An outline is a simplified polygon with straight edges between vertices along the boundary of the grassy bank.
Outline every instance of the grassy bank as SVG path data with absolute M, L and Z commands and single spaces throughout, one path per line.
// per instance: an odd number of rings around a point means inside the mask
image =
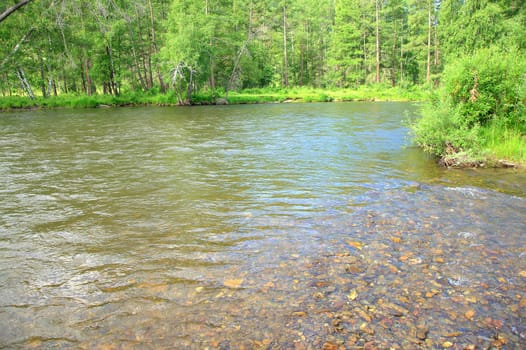
M 415 134 L 415 141 L 426 151 L 440 158 L 443 165 L 456 167 L 473 166 L 526 166 L 526 59 L 523 54 L 510 50 L 505 52 L 497 49 L 483 49 L 473 55 L 463 57 L 447 66 L 443 74 L 442 88 L 436 92 L 422 111 L 422 117 L 413 122 L 411 126 Z
M 304 88 L 277 89 L 272 88 L 252 89 L 230 92 L 228 96 L 228 104 L 234 104 L 302 102 L 362 101 L 413 101 L 424 100 L 426 96 L 419 87 L 414 87 L 405 89 L 388 87 L 381 85 L 365 86 L 358 89 L 324 89 Z M 39 97 L 33 99 L 17 96 L 0 98 L 0 110 L 26 109 L 37 108 L 92 108 L 104 106 L 118 107 L 122 106 L 155 105 L 159 106 L 178 105 L 177 96 L 172 92 L 164 93 L 133 92 L 131 93 L 124 93 L 118 96 L 102 95 L 85 96 L 81 95 L 64 95 L 45 98 Z M 216 104 L 225 93 L 198 93 L 192 96 L 192 105 L 205 105 Z
M 17 96 L 0 98 L 0 110 L 30 109 L 41 108 L 83 108 L 110 107 L 144 105 L 173 105 L 177 103 L 177 100 L 173 93 L 161 94 L 137 93 L 125 93 L 118 96 L 106 95 L 94 95 L 90 96 L 78 95 L 67 95 L 53 96 L 45 98 L 41 97 L 37 97 L 33 99 L 26 97 Z
M 302 88 L 280 89 L 249 89 L 238 92 L 233 92 L 229 94 L 229 103 L 235 104 L 277 102 L 333 102 L 356 101 L 420 101 L 425 100 L 427 96 L 422 88 L 415 87 L 407 88 L 389 87 L 382 85 L 373 85 L 369 86 L 363 86 L 356 89 L 320 89 L 301 87 Z
M 435 114 L 424 114 L 417 124 L 412 126 L 416 134 L 415 139 L 423 150 L 436 156 L 440 164 L 449 167 L 515 167 L 526 168 L 526 134 L 523 128 L 506 125 L 498 122 L 494 122 L 487 125 L 475 127 L 468 129 L 451 122 L 450 118 L 437 118 Z

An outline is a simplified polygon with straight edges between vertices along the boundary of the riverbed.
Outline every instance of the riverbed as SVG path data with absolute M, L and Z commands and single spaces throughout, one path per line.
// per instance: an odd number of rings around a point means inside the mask
M 458 349 L 523 349 L 526 343 L 526 172 L 512 169 L 445 169 L 410 144 L 410 136 L 402 121 L 417 113 L 418 107 L 407 102 L 307 104 L 29 111 L 0 114 L 0 322 L 0 348 L 161 349 Z

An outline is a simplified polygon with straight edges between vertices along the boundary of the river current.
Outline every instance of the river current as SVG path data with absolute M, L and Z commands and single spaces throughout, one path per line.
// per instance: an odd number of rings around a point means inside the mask
M 526 343 L 526 172 L 508 169 L 448 170 L 410 144 L 410 136 L 402 121 L 418 111 L 412 103 L 378 103 L 289 104 L 200 107 L 134 108 L 11 112 L 0 116 L 0 348 L 171 349 L 373 349 L 486 348 L 521 349 Z

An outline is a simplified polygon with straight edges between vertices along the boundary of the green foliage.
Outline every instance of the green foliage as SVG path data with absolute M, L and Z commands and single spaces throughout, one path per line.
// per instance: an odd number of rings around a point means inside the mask
M 453 152 L 476 149 L 480 148 L 481 142 L 478 133 L 479 126 L 469 127 L 463 121 L 458 111 L 447 103 L 441 101 L 437 104 L 433 105 L 428 105 L 422 109 L 422 117 L 415 121 L 411 121 L 411 126 L 415 136 L 413 140 L 427 152 L 440 157 L 443 157 Z
M 520 136 L 526 129 L 526 62 L 524 55 L 515 50 L 504 51 L 499 49 L 492 48 L 478 50 L 472 55 L 463 56 L 457 61 L 448 65 L 445 70 L 442 87 L 423 110 L 421 118 L 412 124 L 416 142 L 427 151 L 441 157 L 464 151 L 474 157 L 487 156 L 504 144 L 508 154 L 510 147 L 523 147 L 524 143 Z
M 524 50 L 526 43 L 526 25 L 524 13 L 525 5 L 517 3 L 512 4 L 513 0 L 496 1 L 492 0 L 441 0 L 439 22 L 443 25 L 439 27 L 440 38 L 446 59 L 453 60 L 461 54 L 470 54 L 481 49 L 496 45 L 503 48 L 516 45 Z
M 282 87 L 334 87 L 361 90 L 357 97 L 353 91 L 349 96 L 309 93 L 300 98 L 311 101 L 388 98 L 396 99 L 405 93 L 410 100 L 413 86 L 434 87 L 438 85 L 444 64 L 453 63 L 461 56 L 493 45 L 501 48 L 516 47 L 519 52 L 526 48 L 526 7 L 523 1 L 513 0 L 274 0 L 212 0 L 64 1 L 43 0 L 30 3 L 0 25 L 0 95 L 7 96 L 30 94 L 29 89 L 22 89 L 17 72 L 23 69 L 28 84 L 36 96 L 67 95 L 88 95 L 96 98 L 76 99 L 72 104 L 78 106 L 91 106 L 103 95 L 114 95 L 106 104 L 139 103 L 163 104 L 195 98 L 195 103 L 207 103 L 234 91 L 249 88 Z M 493 104 L 514 105 L 509 101 L 494 101 L 483 96 L 479 98 L 476 111 L 467 111 L 475 123 L 480 120 L 491 119 Z M 397 92 L 383 87 L 379 89 L 366 86 L 376 82 L 377 38 L 379 43 L 379 66 L 381 83 L 402 89 Z M 51 98 L 40 105 L 50 106 L 57 102 Z M 514 120 L 521 120 L 521 114 L 517 112 Z M 376 21 L 376 3 L 379 9 Z
M 480 136 L 483 141 L 482 148 L 486 154 L 490 154 L 492 158 L 497 160 L 504 159 L 514 161 L 518 161 L 524 164 L 526 163 L 526 138 L 521 130 L 507 126 L 499 121 L 494 121 L 481 130 Z
M 331 69 L 329 78 L 333 84 L 339 87 L 355 87 L 365 83 L 364 60 L 364 49 L 362 39 L 368 30 L 367 25 L 363 19 L 367 11 L 371 11 L 371 7 L 365 7 L 362 0 L 344 0 L 336 2 L 335 11 L 335 22 L 331 39 L 330 51 L 331 53 L 329 62 Z
M 288 89 L 274 88 L 254 88 L 234 91 L 229 94 L 228 103 L 233 104 L 296 102 L 318 102 L 380 100 L 389 101 L 412 101 L 421 100 L 425 97 L 418 89 L 414 88 L 407 89 L 393 88 L 383 85 L 375 85 L 368 87 L 362 87 L 358 89 L 319 89 L 307 87 L 301 87 Z M 83 108 L 106 107 L 138 105 L 177 105 L 179 101 L 174 91 L 163 93 L 154 90 L 146 92 L 128 92 L 115 96 L 102 94 L 89 96 L 83 95 L 64 95 L 46 98 L 38 97 L 34 100 L 24 97 L 6 97 L 0 98 L 0 110 L 36 108 Z M 221 89 L 203 91 L 193 94 L 192 99 L 193 104 L 200 105 L 215 104 L 225 94 Z
M 525 106 L 523 100 L 526 96 L 524 92 L 526 81 L 526 57 L 515 50 L 504 51 L 492 48 L 478 50 L 474 55 L 464 56 L 455 63 L 451 64 L 446 68 L 444 76 L 444 98 L 450 99 L 450 104 L 456 107 L 462 123 L 470 127 L 478 124 L 484 126 L 497 117 L 507 125 L 521 125 L 525 123 Z

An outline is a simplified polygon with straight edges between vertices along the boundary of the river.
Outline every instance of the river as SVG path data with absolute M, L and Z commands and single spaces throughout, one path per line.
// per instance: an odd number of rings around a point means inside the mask
M 161 349 L 426 349 L 431 348 L 478 349 L 491 348 L 518 349 L 526 343 L 526 172 L 500 169 L 445 170 L 412 145 L 402 121 L 418 111 L 414 104 L 380 103 L 284 104 L 233 106 L 32 111 L 0 113 L 0 348 Z

